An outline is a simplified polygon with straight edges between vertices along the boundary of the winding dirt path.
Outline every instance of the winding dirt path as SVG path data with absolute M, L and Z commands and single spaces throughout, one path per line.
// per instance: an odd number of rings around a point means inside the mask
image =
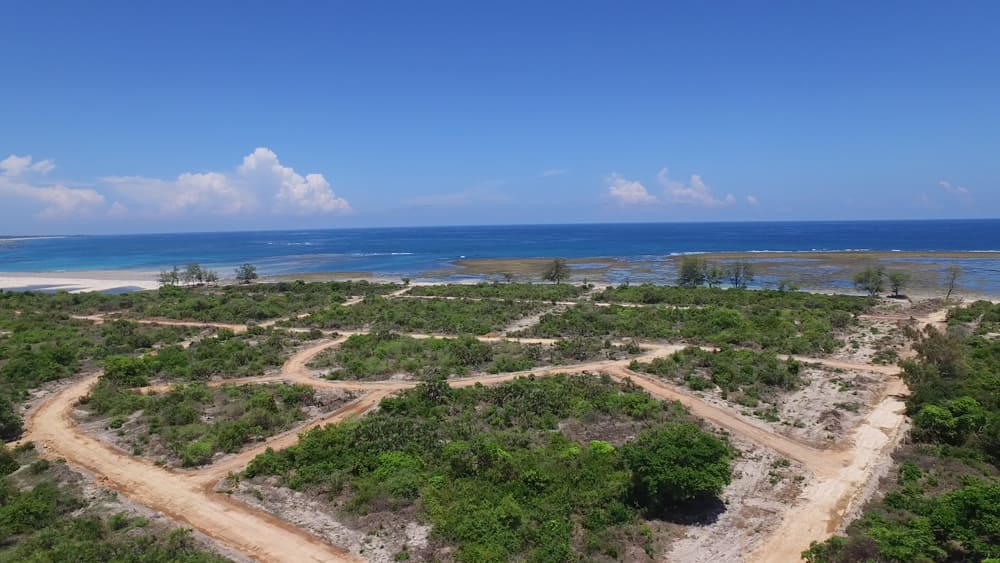
M 239 471 L 267 448 L 283 449 L 297 442 L 302 431 L 367 413 L 385 396 L 417 385 L 411 381 L 333 381 L 316 378 L 307 365 L 317 354 L 338 345 L 357 332 L 340 332 L 338 336 L 302 348 L 286 361 L 279 374 L 258 377 L 212 381 L 212 385 L 287 381 L 316 387 L 363 391 L 363 395 L 335 412 L 274 437 L 254 447 L 199 470 L 166 470 L 124 454 L 78 429 L 73 420 L 75 405 L 97 380 L 97 374 L 82 379 L 41 403 L 28 420 L 25 440 L 35 441 L 51 453 L 94 473 L 100 482 L 209 536 L 229 547 L 258 560 L 289 562 L 314 561 L 357 561 L 355 556 L 273 516 L 214 491 L 215 484 L 229 473 Z M 901 437 L 905 424 L 903 397 L 907 391 L 896 366 L 860 364 L 833 359 L 792 356 L 799 361 L 843 369 L 862 370 L 881 374 L 890 378 L 883 395 L 844 442 L 827 449 L 816 448 L 778 434 L 764 424 L 742 417 L 733 409 L 712 405 L 662 380 L 626 369 L 629 360 L 596 361 L 564 366 L 549 366 L 521 372 L 450 379 L 452 387 L 499 384 L 522 376 L 587 371 L 606 373 L 617 380 L 629 379 L 655 397 L 682 402 L 694 415 L 804 464 L 814 474 L 797 504 L 786 513 L 780 528 L 745 558 L 753 562 L 797 561 L 812 540 L 824 540 L 842 525 L 844 519 L 861 500 L 876 467 L 892 452 Z M 150 319 L 135 322 L 223 329 L 245 332 L 247 325 Z M 687 345 L 644 342 L 642 360 L 670 355 Z M 940 327 L 945 321 L 947 309 L 916 318 L 921 324 Z M 556 339 L 507 339 L 515 342 L 549 344 Z M 77 317 L 103 323 L 104 315 Z M 480 337 L 494 342 L 504 337 Z M 413 334 L 420 339 L 431 335 Z

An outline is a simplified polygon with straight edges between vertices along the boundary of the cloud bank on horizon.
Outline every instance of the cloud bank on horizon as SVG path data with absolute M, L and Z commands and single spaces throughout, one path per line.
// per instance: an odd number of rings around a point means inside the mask
M 606 179 L 608 195 L 621 205 L 660 204 L 702 207 L 720 207 L 733 206 L 736 202 L 735 196 L 730 193 L 721 198 L 714 195 L 711 188 L 704 182 L 700 174 L 692 174 L 687 184 L 671 179 L 667 168 L 662 168 L 656 176 L 662 188 L 662 196 L 652 195 L 641 182 L 627 179 L 616 173 L 610 174 Z M 746 202 L 751 205 L 757 205 L 759 200 L 753 195 L 746 195 Z
M 193 214 L 230 216 L 259 214 L 282 215 L 342 215 L 354 212 L 348 200 L 336 195 L 327 179 L 320 173 L 299 174 L 291 167 L 283 165 L 273 151 L 260 146 L 244 158 L 239 166 L 228 172 L 185 172 L 172 179 L 163 179 L 140 176 L 105 176 L 88 183 L 48 181 L 47 177 L 56 167 L 52 160 L 34 160 L 32 156 L 11 155 L 0 161 L 0 194 L 34 202 L 38 208 L 34 218 L 46 220 L 105 215 L 111 219 L 136 218 L 163 218 Z

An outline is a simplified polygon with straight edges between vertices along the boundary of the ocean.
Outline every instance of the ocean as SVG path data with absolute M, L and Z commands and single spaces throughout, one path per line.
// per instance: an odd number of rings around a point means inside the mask
M 918 251 L 1000 251 L 1000 219 L 983 220 L 789 222 L 670 223 L 423 227 L 85 236 L 27 238 L 0 242 L 0 271 L 13 272 L 112 270 L 124 269 L 157 270 L 194 261 L 226 273 L 234 266 L 246 262 L 255 264 L 261 274 L 268 275 L 341 271 L 419 277 L 449 268 L 455 259 L 543 257 L 608 257 L 630 262 L 647 262 L 682 253 L 741 251 L 826 251 L 847 250 Z M 992 258 L 963 265 L 987 272 L 985 278 L 997 278 L 987 289 L 1000 291 L 1000 271 L 996 271 L 996 260 Z

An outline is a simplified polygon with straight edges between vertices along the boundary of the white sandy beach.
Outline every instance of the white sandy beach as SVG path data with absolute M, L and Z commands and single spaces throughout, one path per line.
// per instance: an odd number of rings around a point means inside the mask
M 92 291 L 106 291 L 127 288 L 154 289 L 159 287 L 155 272 L 128 270 L 108 270 L 102 271 L 52 272 L 0 272 L 0 289 L 9 290 L 20 290 L 55 291 L 62 290 L 72 293 Z

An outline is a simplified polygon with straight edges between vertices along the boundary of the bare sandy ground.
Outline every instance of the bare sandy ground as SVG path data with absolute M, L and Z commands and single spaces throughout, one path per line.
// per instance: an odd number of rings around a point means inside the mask
M 99 271 L 22 273 L 18 272 L 0 272 L 0 289 L 9 290 L 25 288 L 42 291 L 55 291 L 62 290 L 72 293 L 95 291 L 106 291 L 125 288 L 133 289 L 156 289 L 160 285 L 156 280 L 157 273 L 131 270 L 103 270 Z

